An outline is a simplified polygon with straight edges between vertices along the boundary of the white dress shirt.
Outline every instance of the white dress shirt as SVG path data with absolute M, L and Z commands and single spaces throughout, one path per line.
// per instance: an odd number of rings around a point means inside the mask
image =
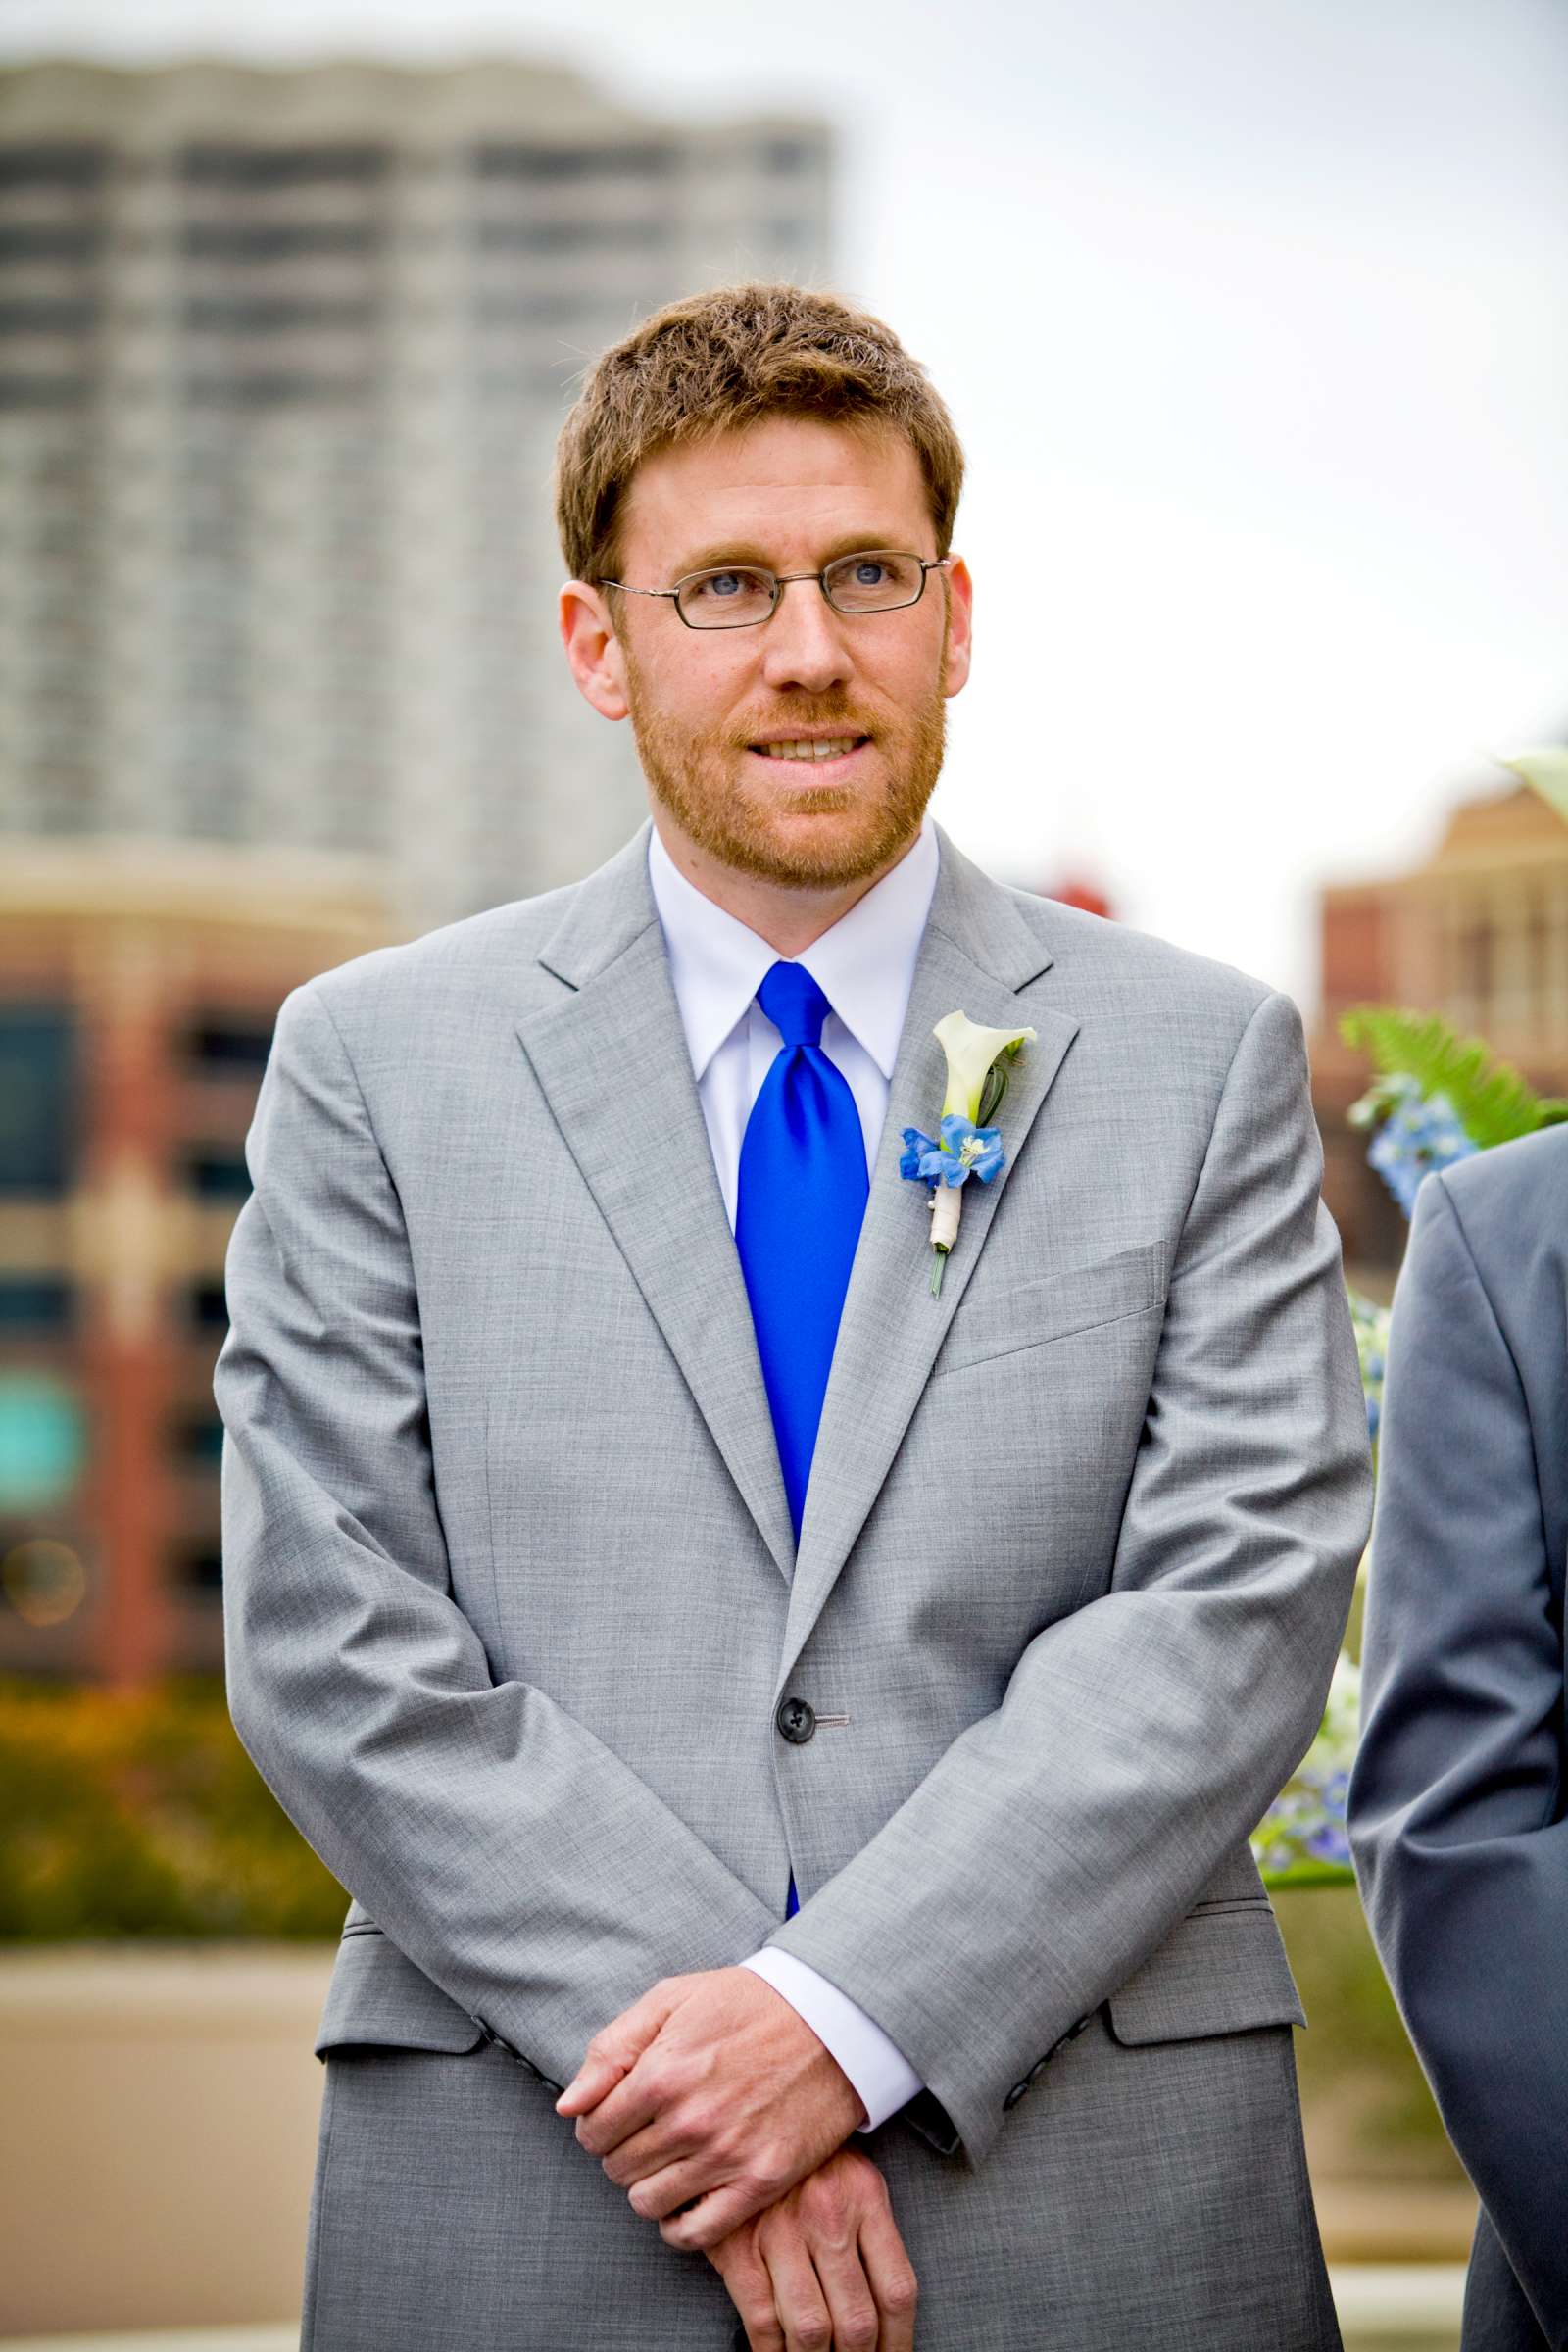
M 770 945 L 701 893 L 674 865 L 655 827 L 649 842 L 650 880 L 669 957 L 672 981 L 726 1211 L 734 1231 L 741 1140 L 757 1095 L 784 1041 L 756 1000 L 757 989 L 779 956 Z M 842 917 L 797 957 L 824 992 L 832 1008 L 824 1020 L 820 1045 L 850 1085 L 861 1124 L 868 1173 L 874 1165 L 896 1054 L 939 866 L 938 839 L 928 820 L 908 854 Z M 845 2073 L 866 2108 L 868 2132 L 921 2089 L 921 2080 L 882 2030 L 827 1979 L 794 1956 L 768 1947 L 742 1963 L 768 1982 L 811 2027 Z

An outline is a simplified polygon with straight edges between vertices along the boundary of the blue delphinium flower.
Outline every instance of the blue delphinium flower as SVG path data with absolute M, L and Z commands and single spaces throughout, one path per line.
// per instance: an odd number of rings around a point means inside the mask
M 940 1120 L 941 1145 L 930 1144 L 919 1159 L 919 1172 L 930 1181 L 941 1182 L 951 1187 L 961 1186 L 971 1174 L 988 1184 L 1004 1165 L 1004 1156 L 999 1128 L 979 1129 L 963 1114 L 948 1113 Z
M 1349 1865 L 1351 1860 L 1347 1822 L 1348 1774 L 1342 1769 L 1318 1784 L 1310 1780 L 1307 1785 L 1317 1798 L 1317 1814 L 1303 1840 L 1305 1852 L 1316 1861 Z
M 900 1159 L 900 1173 L 903 1178 L 913 1180 L 921 1179 L 923 1175 L 921 1163 L 923 1157 L 939 1149 L 936 1141 L 916 1128 L 908 1127 L 901 1132 L 906 1149 Z
M 1440 1170 L 1475 1153 L 1477 1147 L 1466 1133 L 1446 1097 L 1440 1093 L 1426 1098 L 1413 1078 L 1403 1077 L 1386 1082 L 1394 1103 L 1378 1130 L 1368 1151 L 1368 1161 L 1381 1175 L 1406 1216 L 1412 1215 L 1419 1184 L 1428 1172 Z
M 1369 1436 L 1375 1444 L 1380 1428 L 1390 1311 L 1355 1292 L 1349 1292 L 1349 1302 L 1367 1412 Z
M 1321 1727 L 1309 1750 L 1259 1825 L 1251 1841 L 1255 1860 L 1267 1876 L 1286 1880 L 1294 1874 L 1349 1876 L 1351 1861 L 1347 1826 L 1347 1804 L 1350 1765 L 1355 1751 L 1359 1712 L 1359 1670 L 1347 1655 L 1337 1663 Z

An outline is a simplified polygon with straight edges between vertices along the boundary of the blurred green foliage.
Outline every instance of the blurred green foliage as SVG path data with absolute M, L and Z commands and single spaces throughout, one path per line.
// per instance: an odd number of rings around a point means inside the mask
M 175 1684 L 142 1694 L 9 1680 L 0 1682 L 0 1940 L 30 1941 L 130 1936 L 336 1938 L 348 1898 L 291 1825 L 245 1755 L 229 1721 L 220 1685 L 210 1681 Z

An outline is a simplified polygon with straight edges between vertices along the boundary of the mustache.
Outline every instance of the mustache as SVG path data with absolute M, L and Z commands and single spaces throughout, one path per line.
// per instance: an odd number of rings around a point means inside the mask
M 831 731 L 836 734 L 872 737 L 877 731 L 869 719 L 844 707 L 807 709 L 797 704 L 787 711 L 760 718 L 735 739 L 738 746 L 745 748 L 757 742 L 793 740 L 803 734 Z

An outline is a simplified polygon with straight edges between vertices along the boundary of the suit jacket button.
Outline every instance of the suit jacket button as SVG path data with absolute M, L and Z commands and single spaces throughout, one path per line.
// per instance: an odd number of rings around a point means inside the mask
M 1030 2086 L 1028 2079 L 1013 2084 L 1005 2095 L 1004 2101 L 1004 2112 L 1010 2111 L 1022 2098 Z
M 775 1719 L 777 1728 L 782 1737 L 792 1744 L 803 1744 L 810 1740 L 816 1727 L 815 1712 L 808 1702 L 796 1696 L 789 1696 L 780 1702 Z

